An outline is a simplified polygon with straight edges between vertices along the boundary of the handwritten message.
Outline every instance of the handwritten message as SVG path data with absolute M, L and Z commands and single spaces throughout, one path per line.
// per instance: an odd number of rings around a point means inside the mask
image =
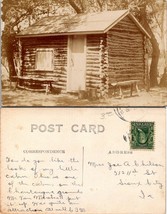
M 87 156 L 84 147 L 72 155 L 68 152 L 64 150 L 58 154 L 54 153 L 40 155 L 40 158 L 35 158 L 35 154 L 31 155 L 27 152 L 23 157 L 19 158 L 6 157 L 5 166 L 6 164 L 6 172 L 5 176 L 7 183 L 7 193 L 6 197 L 7 204 L 6 204 L 8 212 L 63 212 L 61 213 L 70 212 L 87 212 L 87 208 L 83 202 L 86 199 L 85 190 L 88 186 L 93 186 L 93 182 L 88 184 L 89 177 L 93 177 L 94 181 L 99 179 L 98 175 L 104 179 L 100 181 L 107 188 L 115 188 L 122 189 L 123 192 L 131 189 L 135 198 L 139 200 L 152 200 L 156 199 L 156 192 L 163 192 L 164 185 L 160 175 L 160 171 L 165 168 L 162 164 L 154 161 L 138 159 L 139 160 L 130 160 L 126 159 L 126 154 L 124 159 L 117 160 L 116 155 L 113 157 L 111 153 L 106 153 L 106 157 L 102 157 L 103 161 L 99 158 L 95 159 Z M 87 184 L 84 184 L 84 177 L 87 177 Z M 99 191 L 98 194 L 102 194 Z
M 59 154 L 50 154 L 41 155 L 40 158 L 35 158 L 36 154 L 31 155 L 28 153 L 24 157 L 20 159 L 19 157 L 14 159 L 11 157 L 6 157 L 6 172 L 5 176 L 8 184 L 7 195 L 7 212 L 50 212 L 54 211 L 61 212 L 83 212 L 86 210 L 79 206 L 80 202 L 83 192 L 83 171 L 84 167 L 83 163 L 84 155 L 84 148 L 83 148 L 78 155 L 71 156 L 65 151 Z

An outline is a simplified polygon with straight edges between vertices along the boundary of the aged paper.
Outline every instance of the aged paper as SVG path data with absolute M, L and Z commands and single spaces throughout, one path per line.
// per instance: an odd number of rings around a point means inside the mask
M 140 108 L 122 108 L 112 109 L 114 108 L 74 109 L 54 109 L 1 109 L 1 123 L 2 127 L 1 140 L 1 212 L 4 213 L 94 213 L 145 214 L 161 214 L 165 213 L 165 114 L 165 109 L 161 108 L 148 109 Z

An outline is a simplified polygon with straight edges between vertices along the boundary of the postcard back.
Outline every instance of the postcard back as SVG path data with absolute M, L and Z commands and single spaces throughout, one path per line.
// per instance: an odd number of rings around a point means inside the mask
M 100 108 L 88 109 L 84 108 L 76 109 L 71 108 L 67 109 L 56 108 L 58 109 L 1 109 L 1 123 L 2 127 L 1 138 L 1 213 L 98 213 L 139 214 L 137 213 L 158 214 L 165 213 L 165 170 L 166 166 L 165 159 L 165 109 L 161 108 L 146 109 L 144 108 Z

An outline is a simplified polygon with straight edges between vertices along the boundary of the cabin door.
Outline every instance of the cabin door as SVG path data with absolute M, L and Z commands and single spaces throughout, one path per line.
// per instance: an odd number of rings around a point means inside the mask
M 86 84 L 86 36 L 78 35 L 80 36 L 69 36 L 68 45 L 69 49 L 68 60 L 68 72 L 67 87 L 67 91 L 72 92 L 72 91 L 85 90 Z

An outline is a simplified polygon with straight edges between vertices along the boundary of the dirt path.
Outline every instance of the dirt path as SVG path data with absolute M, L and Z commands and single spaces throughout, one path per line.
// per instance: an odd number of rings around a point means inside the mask
M 50 94 L 46 95 L 45 93 L 36 92 L 32 92 L 24 90 L 17 89 L 15 90 L 11 89 L 8 87 L 2 89 L 2 106 L 163 106 L 167 105 L 167 89 L 157 88 L 152 88 L 149 92 L 143 91 L 141 91 L 139 96 L 127 97 L 123 99 L 110 97 L 110 98 L 91 101 L 87 99 L 78 99 L 78 96 L 74 95 L 64 94 L 57 95 L 55 94 Z

